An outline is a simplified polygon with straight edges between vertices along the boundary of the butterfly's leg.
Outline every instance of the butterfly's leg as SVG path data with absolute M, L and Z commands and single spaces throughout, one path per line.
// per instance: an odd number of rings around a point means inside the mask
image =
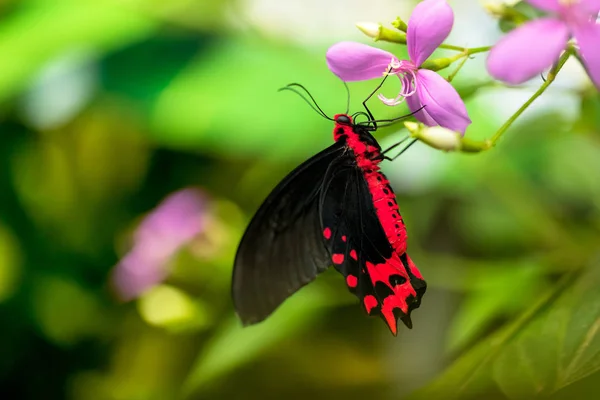
M 407 137 L 403 139 L 397 143 L 396 143 L 385 150 L 380 154 L 385 154 L 391 150 L 397 147 L 406 141 L 409 137 L 407 135 Z
M 377 124 L 373 115 L 366 104 L 369 99 L 376 93 L 377 93 L 382 86 L 389 75 L 386 72 L 386 74 L 382 80 L 379 84 L 369 95 L 362 103 L 368 114 L 373 125 L 374 130 L 378 129 L 377 128 Z M 391 67 L 387 72 L 389 73 L 391 71 Z
M 392 161 L 399 157 L 401 155 L 413 145 L 417 140 L 418 139 L 413 139 L 402 151 L 392 158 L 388 160 Z

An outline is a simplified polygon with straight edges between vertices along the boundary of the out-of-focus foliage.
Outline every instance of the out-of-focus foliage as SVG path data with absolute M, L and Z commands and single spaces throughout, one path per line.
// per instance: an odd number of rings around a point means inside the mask
M 291 81 L 305 84 L 328 114 L 345 111 L 345 88 L 325 67 L 324 52 L 333 39 L 309 44 L 275 33 L 277 14 L 258 19 L 247 10 L 266 0 L 173 0 L 164 2 L 145 0 L 0 0 L 0 398 L 14 399 L 138 400 L 169 399 L 273 399 L 520 398 L 536 395 L 595 399 L 598 390 L 600 301 L 598 259 L 600 236 L 600 96 L 589 86 L 553 86 L 506 134 L 496 148 L 478 155 L 444 154 L 417 144 L 396 161 L 383 166 L 396 191 L 409 230 L 411 255 L 430 284 L 421 306 L 413 315 L 414 327 L 393 338 L 380 320 L 366 317 L 336 271 L 329 271 L 291 298 L 264 323 L 243 329 L 233 312 L 229 286 L 235 248 L 252 213 L 275 184 L 299 162 L 332 142 L 331 126 L 294 95 L 276 90 Z M 113 267 L 129 251 L 139 222 L 172 192 L 194 186 L 209 197 L 202 231 L 167 263 L 168 278 L 130 303 L 119 303 L 111 280 Z M 482 75 L 459 75 L 456 81 L 474 122 L 466 134 L 475 139 L 486 139 L 523 100 L 522 90 L 500 90 Z M 322 12 L 323 2 L 290 2 L 309 29 L 344 19 L 348 10 L 382 3 L 341 2 L 335 15 Z M 351 110 L 360 111 L 362 99 L 374 88 L 374 82 L 351 84 Z M 383 147 L 397 142 L 405 133 L 397 125 L 376 132 Z M 402 115 L 407 109 L 385 107 L 372 100 L 372 110 L 380 118 Z M 478 4 L 455 12 L 482 27 L 481 15 L 469 15 Z M 382 90 L 393 93 L 398 83 L 391 79 Z M 387 10 L 390 21 L 403 10 Z

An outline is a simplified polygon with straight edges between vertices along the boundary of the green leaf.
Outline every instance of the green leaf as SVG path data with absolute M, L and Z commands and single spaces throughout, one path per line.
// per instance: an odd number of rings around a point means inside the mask
M 189 396 L 235 368 L 254 359 L 269 348 L 276 346 L 279 341 L 301 330 L 310 326 L 310 320 L 314 319 L 327 309 L 324 305 L 327 301 L 327 294 L 323 286 L 313 284 L 304 288 L 289 299 L 266 320 L 258 324 L 246 327 L 242 327 L 237 317 L 229 320 L 207 345 L 197 358 L 194 365 L 184 383 L 182 391 L 185 396 Z
M 0 303 L 11 297 L 18 288 L 22 273 L 22 266 L 23 256 L 18 238 L 14 234 L 7 226 L 0 222 Z
M 319 117 L 297 96 L 290 92 L 277 92 L 280 88 L 291 82 L 300 82 L 306 85 L 318 101 L 329 112 L 332 106 L 326 102 L 336 92 L 343 97 L 332 104 L 345 108 L 345 98 L 343 86 L 327 69 L 324 60 L 318 60 L 301 49 L 249 40 L 241 42 L 225 42 L 211 50 L 203 51 L 198 59 L 174 79 L 157 100 L 152 115 L 155 131 L 155 139 L 164 144 L 177 147 L 200 146 L 225 153 L 265 154 L 287 152 L 287 155 L 314 151 L 315 146 L 324 146 L 331 141 L 331 124 Z
M 600 269 L 592 268 L 577 279 L 571 274 L 559 282 L 551 292 L 537 303 L 519 319 L 482 342 L 455 362 L 433 383 L 412 395 L 411 399 L 429 399 L 433 398 L 460 399 L 474 398 L 498 388 L 510 398 L 528 398 L 535 395 L 549 395 L 600 370 L 600 278 Z
M 211 325 L 212 320 L 209 308 L 205 303 L 199 300 L 194 301 L 187 293 L 175 287 L 169 285 L 161 284 L 145 292 L 139 299 L 137 303 L 139 314 L 148 324 L 155 326 L 164 328 L 174 333 L 195 331 L 205 329 Z
M 277 92 L 291 81 L 301 83 L 307 88 L 328 116 L 346 111 L 347 94 L 340 80 L 328 70 L 324 57 L 325 49 L 309 52 L 304 49 L 253 38 L 242 40 L 223 42 L 211 49 L 202 51 L 197 59 L 172 80 L 155 102 L 151 116 L 154 138 L 160 144 L 178 148 L 197 147 L 222 154 L 287 159 L 303 154 L 307 155 L 330 144 L 332 140 L 332 123 L 316 114 L 298 95 L 288 91 Z M 351 102 L 349 111 L 364 110 L 361 103 L 374 88 L 374 81 L 350 83 Z M 378 119 L 406 114 L 405 108 L 385 106 L 374 97 L 368 105 Z M 389 86 L 381 89 L 385 93 L 397 93 L 396 81 L 388 80 Z
M 16 14 L 11 18 L 5 19 L 0 27 L 0 54 L 2 54 L 2 72 L 0 76 L 0 102 L 13 95 L 24 86 L 35 73 L 46 63 L 66 51 L 81 48 L 93 51 L 104 51 L 126 45 L 150 34 L 158 24 L 133 7 L 124 6 L 121 2 L 113 0 L 100 0 L 92 2 L 41 2 Z
M 456 351 L 469 343 L 488 328 L 493 320 L 503 317 L 507 318 L 523 309 L 524 305 L 530 304 L 539 293 L 539 285 L 543 281 L 541 268 L 521 260 L 512 260 L 508 262 L 502 262 L 492 267 L 478 268 L 465 278 L 471 291 L 456 315 L 450 329 L 448 343 L 449 351 Z
M 579 120 L 577 121 L 576 128 L 585 132 L 593 133 L 597 131 L 598 127 L 600 127 L 600 95 L 595 88 L 584 93 L 582 97 L 581 106 L 581 111 Z
M 60 346 L 71 346 L 81 341 L 104 333 L 111 322 L 109 315 L 99 300 L 91 291 L 87 290 L 74 281 L 63 277 L 51 275 L 42 275 L 35 281 L 33 297 L 33 311 L 35 319 L 42 333 L 50 340 Z

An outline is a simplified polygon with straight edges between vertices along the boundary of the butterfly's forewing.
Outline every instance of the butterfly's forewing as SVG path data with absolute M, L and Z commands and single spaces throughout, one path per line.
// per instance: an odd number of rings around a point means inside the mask
M 256 323 L 266 318 L 290 295 L 312 280 L 331 265 L 330 258 L 323 239 L 319 211 L 319 202 L 322 185 L 329 167 L 345 151 L 342 143 L 336 143 L 309 159 L 294 170 L 274 189 L 261 206 L 248 226 L 237 251 L 233 273 L 232 292 L 235 308 L 244 324 Z
M 352 157 L 338 159 L 332 164 L 325 179 L 326 186 L 321 193 L 322 222 L 324 239 L 331 256 L 331 260 L 336 269 L 344 275 L 348 289 L 358 297 L 369 315 L 381 315 L 394 335 L 397 331 L 396 322 L 399 318 L 410 328 L 410 312 L 418 307 L 426 286 L 420 275 L 406 254 L 400 255 L 393 250 L 378 218 L 367 183 Z

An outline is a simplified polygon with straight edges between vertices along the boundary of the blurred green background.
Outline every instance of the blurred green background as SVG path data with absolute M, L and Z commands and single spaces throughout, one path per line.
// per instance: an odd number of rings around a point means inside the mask
M 266 399 L 529 398 L 535 396 L 597 398 L 600 357 L 600 273 L 598 269 L 600 229 L 600 99 L 577 64 L 568 65 L 552 88 L 522 117 L 495 149 L 478 155 L 445 154 L 418 144 L 384 169 L 396 191 L 408 229 L 410 254 L 430 285 L 421 307 L 413 314 L 414 330 L 402 329 L 395 339 L 378 318 L 368 318 L 336 272 L 327 272 L 291 298 L 265 323 L 242 329 L 230 303 L 230 277 L 236 246 L 250 217 L 273 186 L 294 166 L 332 142 L 331 123 L 319 117 L 295 95 L 276 91 L 288 82 L 303 82 L 329 115 L 344 111 L 347 96 L 342 84 L 325 68 L 324 53 L 336 40 L 364 40 L 352 26 L 356 20 L 392 21 L 398 14 L 407 19 L 414 2 L 390 0 L 365 1 L 185 0 L 0 0 L 0 399 L 152 400 L 157 399 Z M 111 272 L 131 247 L 136 226 L 169 194 L 186 187 L 197 187 L 209 197 L 205 228 L 171 260 L 167 279 L 132 302 L 119 302 L 111 285 Z M 474 122 L 466 134 L 475 139 L 488 138 L 542 81 L 517 89 L 501 89 L 485 76 L 482 56 L 470 61 L 456 81 Z M 492 44 L 501 33 L 475 2 L 451 2 L 458 17 L 451 44 L 470 46 Z M 405 135 L 400 124 L 377 132 L 382 146 L 394 143 Z M 377 82 L 351 84 L 353 112 Z M 403 107 L 387 108 L 373 101 L 372 111 L 381 118 L 405 114 Z M 392 95 L 398 83 L 391 81 L 383 90 Z M 405 49 L 382 45 L 401 56 Z

